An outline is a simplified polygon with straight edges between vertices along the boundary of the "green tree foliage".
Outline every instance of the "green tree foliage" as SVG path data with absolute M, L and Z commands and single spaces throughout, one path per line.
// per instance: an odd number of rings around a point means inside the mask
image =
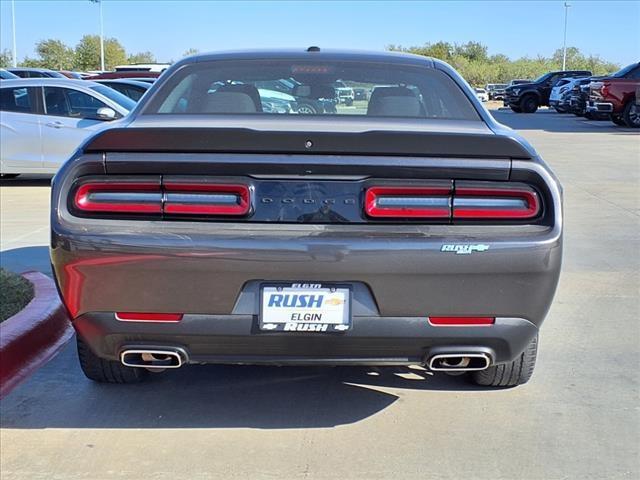
M 84 35 L 76 47 L 75 52 L 75 68 L 82 71 L 93 70 L 97 70 L 101 68 L 100 57 L 100 37 L 97 35 Z M 110 70 L 117 65 L 128 63 L 124 47 L 114 38 L 106 38 L 104 43 L 105 57 L 105 69 Z
M 59 40 L 53 39 L 39 41 L 36 46 L 36 52 L 38 56 L 37 62 L 41 64 L 40 66 L 56 70 L 69 70 L 73 68 L 74 64 L 75 54 L 74 50 L 69 47 Z
M 0 52 L 0 68 L 7 68 L 12 66 L 12 54 L 10 50 L 6 49 L 5 49 Z
M 127 63 L 132 64 L 142 64 L 157 63 L 156 58 L 153 53 L 149 51 L 141 52 L 135 54 L 129 55 L 127 59 Z
M 189 48 L 184 52 L 182 56 L 185 57 L 199 53 L 199 49 L 195 48 Z
M 440 59 L 450 64 L 472 85 L 482 86 L 488 83 L 505 83 L 512 79 L 534 79 L 549 71 L 562 69 L 563 49 L 559 49 L 549 58 L 539 56 L 535 58 L 525 57 L 513 60 L 501 54 L 488 56 L 488 47 L 478 42 L 469 42 L 465 44 L 451 44 L 447 42 L 438 42 L 406 48 L 398 45 L 390 45 L 387 50 L 406 52 Z M 595 76 L 613 72 L 619 69 L 619 65 L 605 61 L 596 56 L 584 56 L 576 47 L 568 47 L 567 52 L 567 69 L 591 70 Z

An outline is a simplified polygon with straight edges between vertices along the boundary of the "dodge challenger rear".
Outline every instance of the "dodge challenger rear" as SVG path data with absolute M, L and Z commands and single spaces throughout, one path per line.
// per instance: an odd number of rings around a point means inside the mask
M 529 144 L 492 118 L 454 69 L 437 60 L 404 54 L 337 52 L 311 48 L 305 51 L 237 52 L 200 55 L 179 62 L 166 71 L 129 116 L 88 139 L 55 176 L 52 193 L 51 258 L 59 290 L 76 330 L 80 363 L 85 374 L 95 381 L 125 383 L 139 381 L 150 370 L 211 363 L 293 365 L 421 365 L 435 372 L 466 373 L 479 385 L 510 386 L 525 383 L 534 370 L 539 329 L 551 304 L 560 271 L 562 251 L 561 188 L 553 174 Z M 335 97 L 336 83 L 371 91 L 369 97 L 324 113 L 297 112 L 297 106 Z M 286 93 L 296 99 L 288 108 L 263 110 L 263 85 L 294 85 Z

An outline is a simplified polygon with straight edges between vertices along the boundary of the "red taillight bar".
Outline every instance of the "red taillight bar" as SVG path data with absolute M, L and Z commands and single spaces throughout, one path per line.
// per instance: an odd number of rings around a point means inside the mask
M 457 187 L 454 194 L 453 203 L 453 219 L 528 219 L 536 217 L 540 212 L 540 202 L 537 194 L 534 190 L 526 188 L 511 188 Z
M 73 207 L 81 212 L 119 213 L 126 214 L 146 214 L 205 215 L 238 216 L 248 215 L 251 208 L 251 194 L 248 186 L 239 184 L 219 184 L 176 182 L 167 182 L 164 186 L 157 182 L 89 182 L 79 185 L 73 197 Z
M 424 218 L 450 218 L 450 187 L 413 187 L 391 186 L 368 187 L 365 196 L 365 212 L 369 217 Z
M 495 323 L 495 317 L 447 317 L 433 316 L 428 318 L 430 324 L 437 326 L 470 326 L 491 325 Z
M 74 197 L 75 207 L 82 211 L 93 212 L 139 213 L 162 213 L 162 196 L 159 183 L 151 182 L 109 182 L 83 183 L 77 190 Z
M 183 314 L 173 313 L 159 313 L 137 312 L 115 312 L 115 318 L 120 321 L 133 322 L 164 322 L 162 323 L 171 322 L 179 322 L 183 319 Z
M 212 215 L 241 216 L 248 214 L 250 210 L 250 191 L 246 185 L 234 184 L 179 183 L 172 182 L 163 184 L 166 194 L 164 208 L 164 213 L 173 214 Z

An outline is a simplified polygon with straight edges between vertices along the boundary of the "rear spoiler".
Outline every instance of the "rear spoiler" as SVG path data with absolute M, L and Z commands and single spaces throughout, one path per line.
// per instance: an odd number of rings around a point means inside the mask
M 86 153 L 108 152 L 183 153 L 249 153 L 294 154 L 363 155 L 461 157 L 470 158 L 500 158 L 531 159 L 531 153 L 518 140 L 507 135 L 493 133 L 377 131 L 353 132 L 326 132 L 270 131 L 241 128 L 129 127 L 106 129 L 88 140 L 81 149 Z

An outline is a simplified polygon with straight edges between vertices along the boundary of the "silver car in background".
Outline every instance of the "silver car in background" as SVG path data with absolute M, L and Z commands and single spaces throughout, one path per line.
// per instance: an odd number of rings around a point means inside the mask
M 104 126 L 106 122 L 124 117 L 135 106 L 135 102 L 109 87 L 88 81 L 40 78 L 36 79 L 3 80 L 0 86 L 0 135 L 2 139 L 0 150 L 0 174 L 4 177 L 11 177 L 26 173 L 43 174 L 54 174 L 86 138 Z

